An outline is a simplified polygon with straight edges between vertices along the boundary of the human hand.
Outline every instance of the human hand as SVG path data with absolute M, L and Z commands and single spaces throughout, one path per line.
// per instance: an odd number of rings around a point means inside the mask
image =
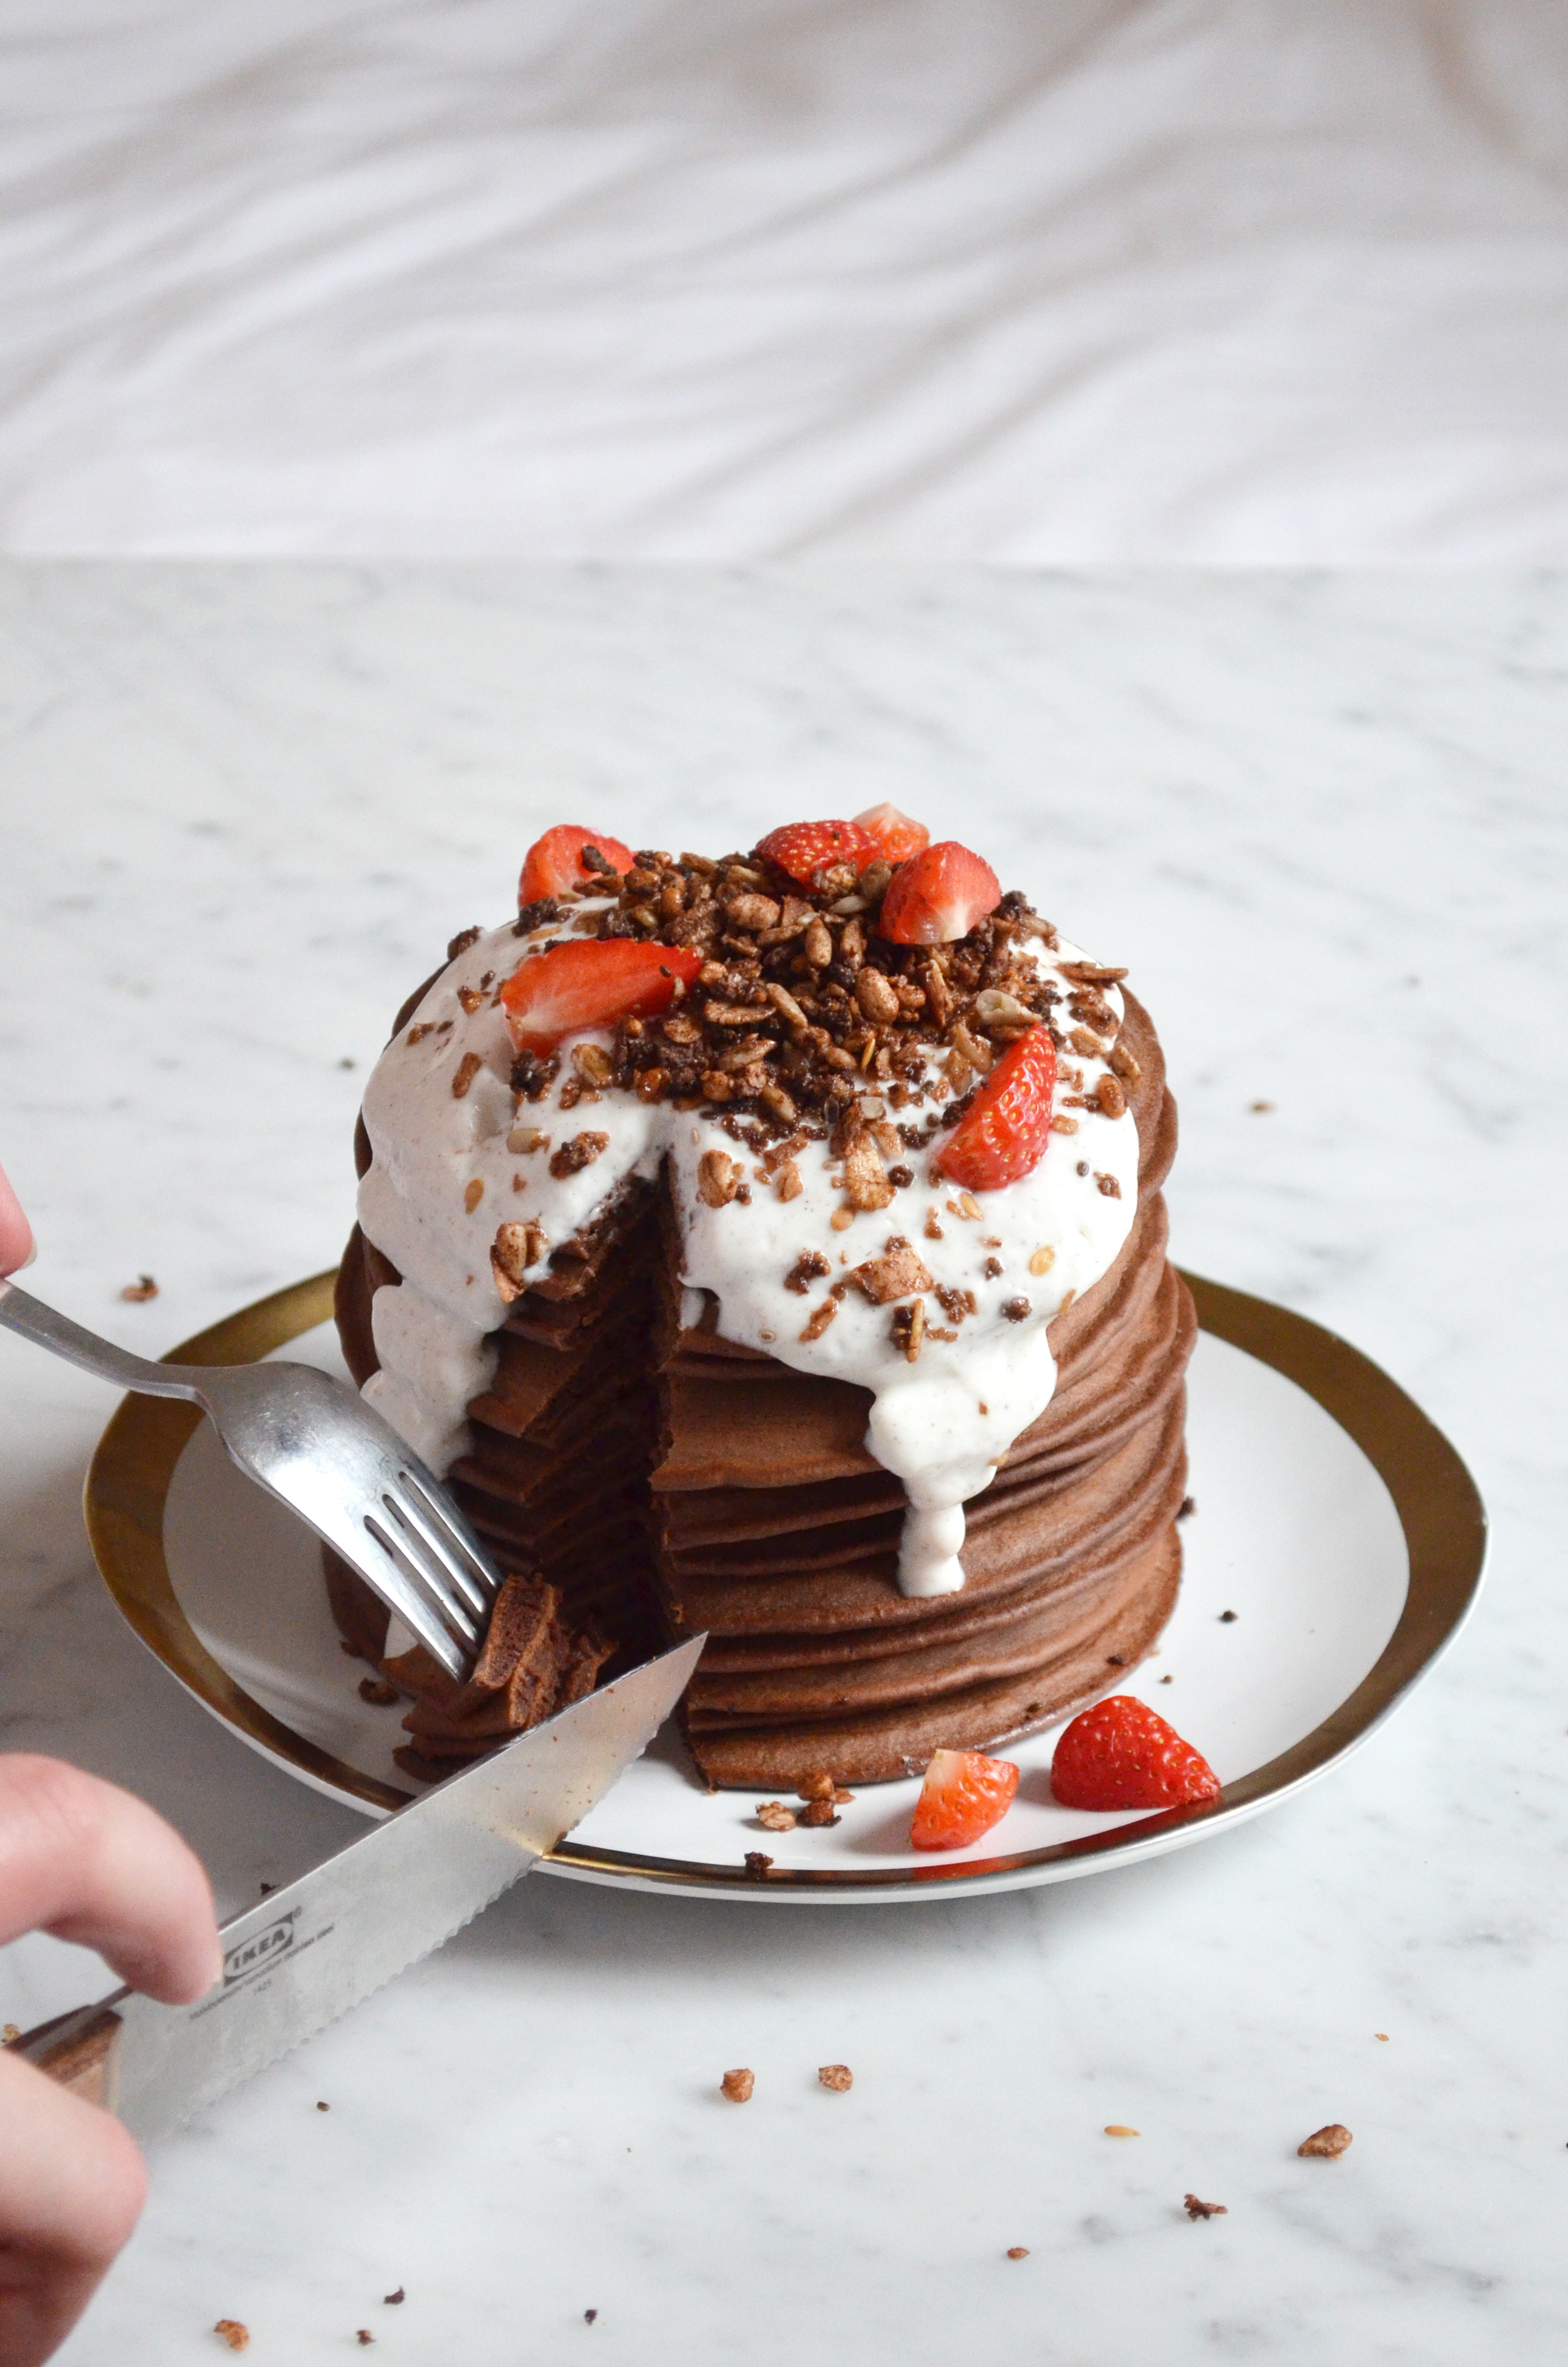
M 26 1263 L 32 1254 L 34 1244 L 29 1224 L 4 1172 L 0 1168 L 0 1276 L 9 1275 Z
M 0 1755 L 0 1943 L 35 1928 L 98 1950 L 123 1980 L 170 2004 L 194 2001 L 220 1976 L 222 1962 L 208 1878 L 190 1849 L 149 1806 L 116 1787 L 46 1757 Z M 62 2342 L 136 2225 L 146 2194 L 146 2170 L 131 2137 L 111 2115 L 57 2087 L 29 2064 L 0 2049 L 0 2367 L 38 2367 Z

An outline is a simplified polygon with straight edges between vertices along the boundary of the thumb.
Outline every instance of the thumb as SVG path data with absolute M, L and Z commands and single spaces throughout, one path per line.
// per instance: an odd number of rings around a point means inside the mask
M 15 1273 L 32 1260 L 35 1248 L 31 1229 L 4 1170 L 0 1168 L 0 1276 Z

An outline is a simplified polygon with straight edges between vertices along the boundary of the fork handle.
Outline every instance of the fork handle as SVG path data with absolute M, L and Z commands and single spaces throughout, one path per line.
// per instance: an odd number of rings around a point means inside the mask
M 167 1365 L 143 1359 L 99 1337 L 6 1280 L 0 1278 L 0 1324 L 100 1378 L 141 1393 L 200 1400 L 201 1393 L 192 1368 Z

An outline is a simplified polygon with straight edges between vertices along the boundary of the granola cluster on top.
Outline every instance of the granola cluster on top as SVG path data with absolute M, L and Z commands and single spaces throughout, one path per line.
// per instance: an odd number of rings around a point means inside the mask
M 695 982 L 662 1017 L 619 1020 L 609 1045 L 578 1044 L 558 1101 L 567 1109 L 611 1086 L 705 1113 L 755 1154 L 774 1153 L 795 1128 L 803 1142 L 845 1124 L 857 1136 L 858 1096 L 879 1091 L 891 1112 L 921 1113 L 875 1126 L 852 1162 L 846 1187 L 861 1206 L 886 1206 L 901 1177 L 887 1172 L 961 1118 L 1002 1051 L 1043 1022 L 1063 1057 L 1109 1054 L 1112 1074 L 1100 1078 L 1093 1105 L 1118 1116 L 1136 1065 L 1113 1041 L 1119 1021 L 1100 990 L 1125 972 L 1087 962 L 1066 965 L 1067 993 L 1040 975 L 1028 950 L 1031 939 L 1054 948 L 1057 933 L 1014 890 L 952 943 L 896 943 L 881 933 L 882 905 L 896 866 L 880 858 L 856 874 L 852 865 L 829 866 L 810 884 L 795 879 L 761 850 L 720 858 L 643 849 L 624 876 L 606 866 L 584 899 L 572 890 L 530 902 L 518 916 L 519 935 L 562 924 L 598 940 L 639 939 L 687 949 L 702 961 Z M 526 1101 L 542 1101 L 559 1074 L 559 1055 L 524 1049 L 513 1069 L 513 1089 Z

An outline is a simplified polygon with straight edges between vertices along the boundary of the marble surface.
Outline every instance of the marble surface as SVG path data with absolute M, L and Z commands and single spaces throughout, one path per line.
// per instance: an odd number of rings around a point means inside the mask
M 398 999 L 455 928 L 503 912 L 524 844 L 566 814 L 641 841 L 738 844 L 781 817 L 894 798 L 981 845 L 1100 955 L 1127 961 L 1166 1037 L 1184 1127 L 1171 1204 L 1183 1260 L 1340 1328 L 1413 1390 L 1471 1459 L 1498 1523 L 1491 1590 L 1451 1659 L 1355 1761 L 1297 1803 L 1204 1848 L 1052 1891 L 847 1913 L 681 1902 L 531 1879 L 458 1942 L 156 2153 L 153 2196 L 137 2239 L 64 2354 L 69 2367 L 210 2359 L 217 2316 L 247 2321 L 253 2359 L 319 2367 L 371 2330 L 389 2361 L 747 2361 L 1005 2360 L 1319 2362 L 1548 2359 L 1563 2344 L 1568 2111 L 1562 2069 L 1565 1729 L 1558 1374 L 1565 1319 L 1561 1174 L 1568 583 L 1557 578 L 255 567 L 34 563 L 0 572 L 2 1150 L 39 1231 L 39 1294 L 149 1351 L 333 1258 L 351 1217 L 350 1127 L 366 1064 Z M 183 1697 L 118 1623 L 92 1571 L 76 1510 L 84 1464 L 109 1405 L 95 1384 L 0 1338 L 0 1739 L 63 1753 L 133 1785 L 192 1834 L 230 1908 L 346 1838 L 355 1820 L 259 1762 Z M 96 1962 L 35 1941 L 0 1954 L 0 2014 L 23 2022 L 99 1987 Z M 1356 2133 L 1339 2164 L 1298 2160 L 1298 2140 L 1331 2118 Z M 744 2109 L 715 2092 L 734 2064 L 758 2074 Z M 1190 2225 L 1186 2191 L 1228 2205 L 1228 2217 Z M 815 2081 L 831 2059 L 856 2072 L 847 2097 Z M 118 1292 L 145 1269 L 161 1295 L 132 1306 Z
M 941 0 L 12 0 L 1 16 L 0 547 L 12 551 L 734 561 L 822 555 L 864 560 L 1561 562 L 1568 549 L 1568 11 L 1540 0 L 965 0 L 962 40 Z

